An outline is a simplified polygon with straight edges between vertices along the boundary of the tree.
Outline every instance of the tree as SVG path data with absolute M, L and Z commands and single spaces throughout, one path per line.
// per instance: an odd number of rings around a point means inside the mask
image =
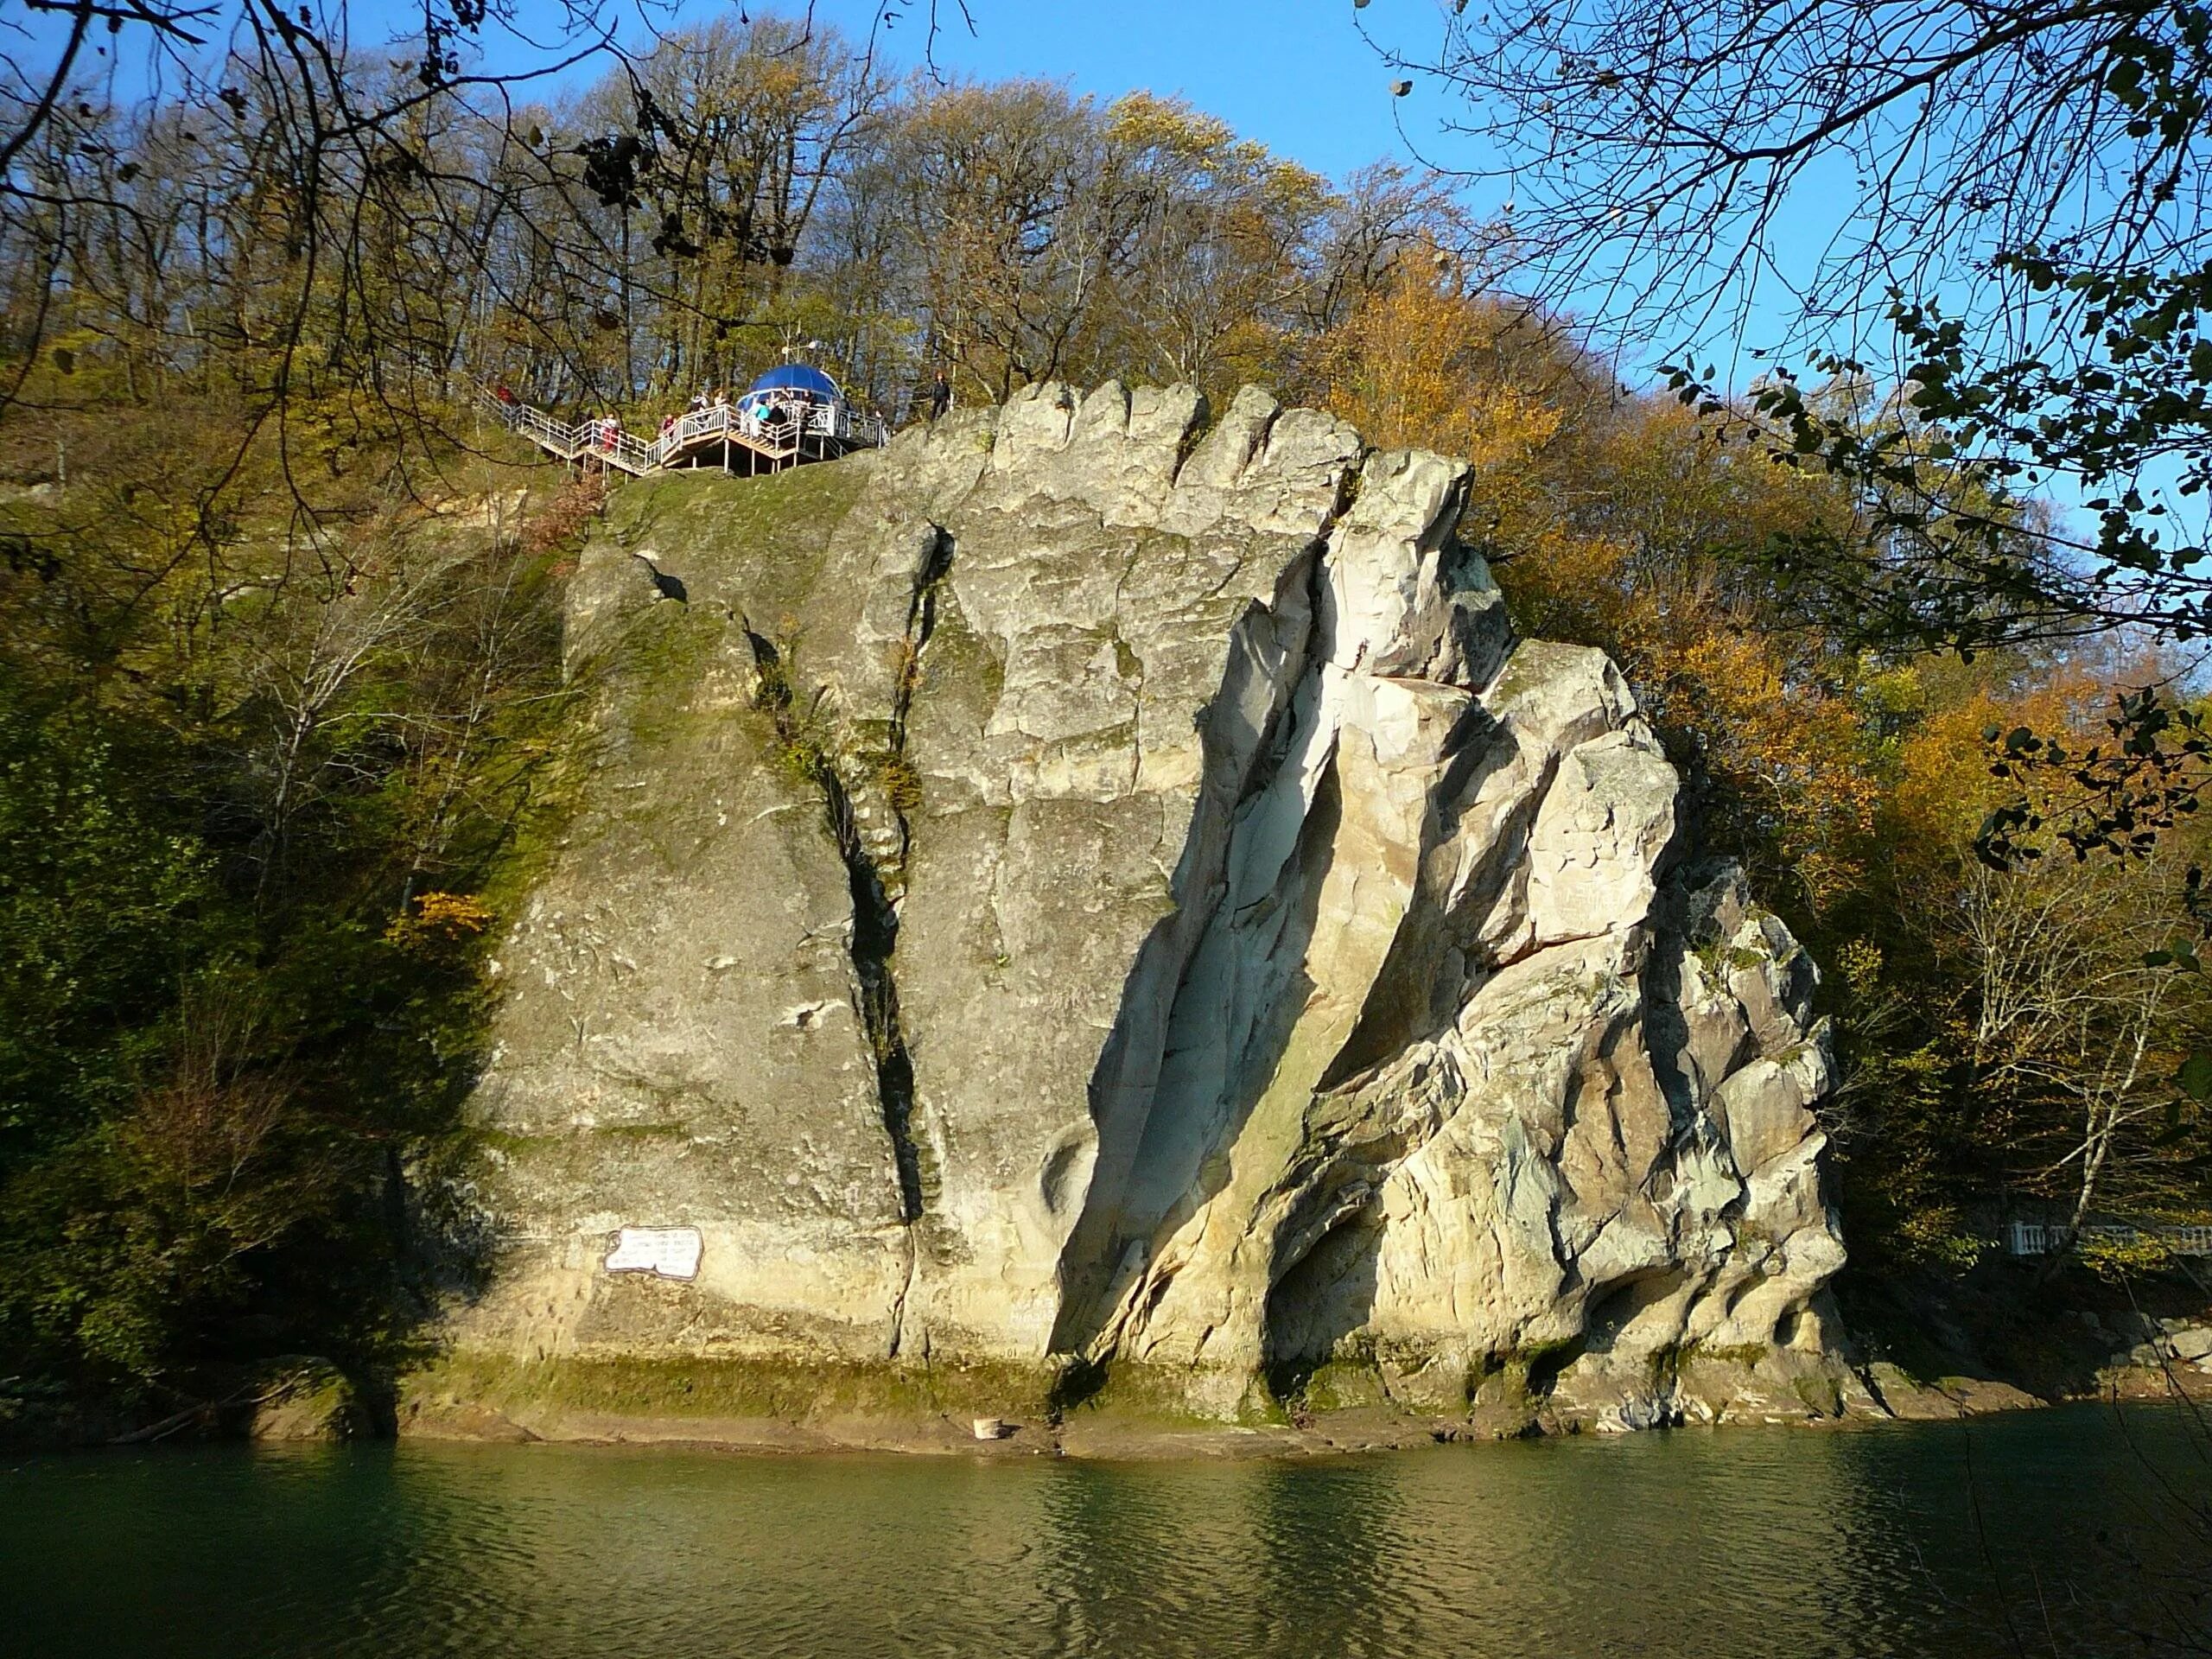
M 1999 871 L 1967 861 L 1956 907 L 1932 913 L 1972 976 L 1962 1017 L 1975 1086 L 2001 1101 L 2013 1120 L 2008 1141 L 2021 1191 L 2059 1199 L 2064 1224 L 2057 1254 L 2067 1250 L 2099 1207 L 2122 1205 L 2139 1215 L 2187 1208 L 2203 1150 L 2197 1105 L 2177 1096 L 2171 1080 L 2191 1047 L 2212 1031 L 2212 1005 L 2201 978 L 2167 971 L 2159 955 L 2175 931 L 2164 883 L 2107 861 L 2045 864 L 2030 871 Z
M 639 298 L 649 297 L 658 315 L 650 321 L 652 378 L 660 386 L 720 384 L 741 363 L 760 361 L 771 340 L 746 339 L 747 331 L 772 330 L 817 210 L 853 147 L 864 141 L 891 94 L 888 82 L 833 29 L 764 16 L 735 28 L 725 22 L 666 35 L 640 63 L 625 67 L 587 99 L 581 118 L 600 124 L 605 135 L 583 143 L 588 179 L 596 167 L 601 204 L 620 213 L 626 238 L 632 213 L 642 215 L 645 251 L 624 253 L 628 329 L 637 329 Z
M 1744 0 L 1505 0 L 1496 5 L 1452 8 L 1439 41 L 1389 45 L 1393 62 L 1437 79 L 1465 109 L 1452 129 L 1475 141 L 1473 177 L 1505 183 L 1524 273 L 1608 297 L 1609 321 L 1667 321 L 1670 334 L 1716 305 L 1740 322 L 1747 282 L 1795 281 L 1807 326 L 1878 320 L 1890 287 L 1929 294 L 1950 277 L 1970 278 L 1977 320 L 2042 330 L 2049 319 L 2006 308 L 2030 273 L 1996 262 L 2034 247 L 2110 270 L 2196 264 L 2205 246 L 2200 158 L 2212 22 L 2202 6 L 2126 0 L 2035 0 L 1996 10 L 1951 1 L 1910 7 L 1880 0 L 1820 0 L 1789 8 Z
M 2099 1210 L 2188 1217 L 2200 1206 L 2212 1121 L 2172 1083 L 2187 1054 L 2212 1033 L 2212 1007 L 2202 976 L 2173 972 L 2162 959 L 2178 935 L 2171 899 L 2183 864 L 2202 853 L 2190 834 L 2139 860 L 2044 861 L 1999 870 L 1974 855 L 1974 828 L 2005 785 L 1990 775 L 1979 734 L 1992 721 L 2062 730 L 2092 715 L 2102 697 L 2102 677 L 2073 671 L 2051 677 L 2024 693 L 1982 688 L 1921 713 L 1894 747 L 1878 817 L 1880 853 L 1846 925 L 1859 936 L 1837 952 L 1845 984 L 1841 1043 L 1847 1079 L 1840 1110 L 1847 1185 L 1877 1253 L 1945 1260 L 1974 1249 L 1965 1207 L 1995 1197 L 2055 1211 L 2070 1233 Z
M 1457 7 L 1439 48 L 1420 60 L 1467 100 L 1466 130 L 1497 156 L 1484 170 L 1512 180 L 1522 270 L 1540 285 L 1572 282 L 1609 296 L 1615 322 L 1692 336 L 1722 315 L 1739 322 L 1757 281 L 1794 283 L 1817 375 L 1853 380 L 1884 329 L 1892 337 L 1898 404 L 1872 432 L 1777 372 L 1743 411 L 1754 448 L 1849 482 L 1864 509 L 1858 537 L 1779 546 L 1780 566 L 1882 645 L 1958 650 L 2138 632 L 2185 644 L 2212 632 L 2202 507 L 2212 474 L 2212 348 L 2199 324 L 2212 284 L 2212 224 L 2205 215 L 2206 86 L 2212 86 L 2212 13 L 2202 5 L 2042 0 L 2012 8 L 1832 0 L 1792 8 L 1689 0 L 1506 0 L 1474 16 Z M 2077 849 L 2138 844 L 2193 808 L 2206 781 L 2203 734 L 2193 712 L 2148 694 L 2120 703 L 2111 739 L 2090 751 L 2056 742 L 2010 758 L 2069 776 L 2077 788 L 2065 826 Z M 2046 824 L 2016 796 L 1983 840 L 1992 857 L 2026 855 Z M 1672 376 L 1685 399 L 1715 412 L 1731 401 L 1686 359 Z M 2051 492 L 2095 517 L 2091 536 L 2025 500 Z

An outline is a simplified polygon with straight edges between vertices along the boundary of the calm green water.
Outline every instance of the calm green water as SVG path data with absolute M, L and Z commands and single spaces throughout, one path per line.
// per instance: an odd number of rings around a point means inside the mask
M 2157 1653 L 2185 1636 L 2212 1644 L 2212 1564 L 2177 1511 L 2212 1492 L 2199 1430 L 2179 1411 L 2078 1408 L 1991 1421 L 1845 1433 L 1744 1430 L 1437 1449 L 1328 1462 L 1119 1465 L 874 1458 L 757 1459 L 703 1452 L 525 1447 L 232 1448 L 40 1459 L 0 1465 L 0 1652 L 69 1659 L 135 1656 L 1695 1656 L 1699 1658 Z

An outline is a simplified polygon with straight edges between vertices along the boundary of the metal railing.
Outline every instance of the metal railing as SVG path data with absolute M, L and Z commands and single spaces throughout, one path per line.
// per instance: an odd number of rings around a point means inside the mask
M 772 423 L 736 406 L 722 404 L 684 413 L 651 442 L 639 439 L 612 423 L 594 418 L 563 424 L 535 406 L 485 392 L 480 399 L 509 427 L 560 459 L 574 461 L 594 459 L 636 476 L 656 471 L 711 443 L 733 442 L 780 465 L 802 459 L 807 439 L 817 439 L 843 447 L 879 447 L 887 440 L 887 427 L 878 416 L 857 414 L 845 404 L 796 403 L 793 412 Z
M 2158 1241 L 2175 1254 L 2195 1256 L 2212 1255 L 2212 1226 L 2141 1227 L 2116 1224 L 2095 1224 L 2082 1226 L 2075 1236 L 2076 1243 L 2095 1239 L 2129 1246 L 2146 1238 Z M 2007 1224 L 2005 1243 L 2013 1255 L 2044 1255 L 2059 1248 L 2068 1230 L 2063 1226 L 2014 1220 Z

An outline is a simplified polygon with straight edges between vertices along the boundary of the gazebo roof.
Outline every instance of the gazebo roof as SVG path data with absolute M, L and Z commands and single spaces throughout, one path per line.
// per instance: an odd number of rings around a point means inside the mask
M 840 399 L 842 395 L 835 381 L 823 371 L 805 364 L 789 363 L 771 369 L 759 377 L 748 390 L 747 396 L 775 391 L 791 391 L 833 400 Z

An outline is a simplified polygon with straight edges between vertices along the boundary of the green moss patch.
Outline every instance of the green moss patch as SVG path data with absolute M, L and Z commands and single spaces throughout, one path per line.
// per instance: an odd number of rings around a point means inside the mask
M 1338 1360 L 1322 1364 L 1306 1379 L 1301 1399 L 1306 1408 L 1317 1412 L 1379 1407 L 1390 1403 L 1381 1371 L 1372 1365 Z
M 492 1408 L 512 1417 L 568 1412 L 643 1418 L 753 1418 L 798 1422 L 842 1416 L 912 1417 L 982 1415 L 1041 1420 L 1049 1414 L 1058 1367 L 1044 1363 L 946 1366 L 802 1360 L 745 1356 L 652 1357 L 575 1356 L 532 1362 L 480 1352 L 454 1354 L 407 1378 L 402 1392 L 410 1401 L 450 1402 Z
M 1122 1363 L 1108 1367 L 1097 1386 L 1069 1410 L 1164 1427 L 1281 1427 L 1290 1422 L 1287 1412 L 1257 1375 L 1241 1376 L 1232 1373 Z

